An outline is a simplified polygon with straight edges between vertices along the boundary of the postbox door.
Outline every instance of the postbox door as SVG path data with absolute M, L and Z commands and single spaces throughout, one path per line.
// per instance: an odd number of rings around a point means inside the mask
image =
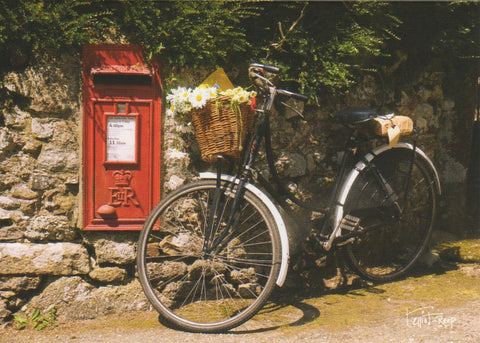
M 125 225 L 137 225 L 142 224 L 145 218 L 151 210 L 153 194 L 152 179 L 152 125 L 153 102 L 149 100 L 139 101 L 128 101 L 98 100 L 93 103 L 94 125 L 94 183 L 92 207 L 93 217 L 92 224 L 114 227 Z
M 158 63 L 154 61 L 148 66 L 144 64 L 142 48 L 131 45 L 86 45 L 83 51 L 83 101 L 84 106 L 83 127 L 83 230 L 139 230 L 153 207 L 160 200 L 161 132 L 161 82 Z

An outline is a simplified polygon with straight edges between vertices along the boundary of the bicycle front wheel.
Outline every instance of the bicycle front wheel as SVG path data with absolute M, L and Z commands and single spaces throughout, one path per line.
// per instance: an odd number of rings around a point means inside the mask
M 413 150 L 405 148 L 394 148 L 385 151 L 374 158 L 372 162 L 383 177 L 393 192 L 387 193 L 379 180 L 368 167 L 363 169 L 358 175 L 350 188 L 344 207 L 344 213 L 360 219 L 360 225 L 363 230 L 359 235 L 355 242 L 346 246 L 346 255 L 350 266 L 361 276 L 371 281 L 380 282 L 390 281 L 403 275 L 411 268 L 421 255 L 427 244 L 433 226 L 436 209 L 436 190 L 430 167 L 418 154 L 412 161 Z
M 221 196 L 214 215 L 210 216 L 215 198 L 216 184 L 214 180 L 202 180 L 188 185 L 170 194 L 157 205 L 147 219 L 139 239 L 137 262 L 138 273 L 141 284 L 147 297 L 169 326 L 179 329 L 194 332 L 222 332 L 242 324 L 258 312 L 267 300 L 274 287 L 280 268 L 281 252 L 280 239 L 275 222 L 269 210 L 254 194 L 246 190 L 239 209 L 237 225 L 225 235 L 222 243 L 212 248 L 211 242 L 221 236 L 230 215 L 234 195 L 228 193 Z M 211 232 L 206 228 L 212 217 L 213 223 Z M 232 183 L 222 183 L 223 191 Z

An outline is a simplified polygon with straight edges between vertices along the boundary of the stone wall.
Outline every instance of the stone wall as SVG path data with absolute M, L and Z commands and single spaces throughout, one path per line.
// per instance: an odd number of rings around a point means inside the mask
M 56 305 L 60 318 L 91 318 L 108 312 L 144 309 L 149 307 L 134 274 L 135 246 L 138 233 L 116 233 L 82 232 L 81 227 L 81 122 L 82 118 L 81 97 L 81 61 L 79 56 L 66 55 L 59 57 L 36 57 L 36 63 L 22 72 L 11 72 L 4 77 L 4 85 L 15 94 L 16 102 L 3 111 L 4 125 L 0 131 L 0 321 L 11 318 L 11 314 L 20 311 L 28 313 L 37 308 L 47 311 Z
M 53 306 L 57 307 L 60 318 L 93 318 L 98 315 L 118 311 L 145 310 L 149 306 L 135 277 L 135 246 L 138 233 L 112 232 L 83 232 L 81 225 L 81 61 L 79 56 L 66 55 L 58 57 L 37 57 L 32 66 L 21 72 L 12 72 L 4 76 L 4 85 L 16 95 L 14 103 L 3 111 L 4 125 L 0 131 L 0 321 L 10 319 L 12 314 L 19 311 L 28 313 L 37 308 L 47 312 Z M 386 111 L 409 115 L 414 118 L 421 131 L 419 144 L 438 166 L 445 191 L 441 221 L 445 229 L 454 230 L 451 218 L 459 218 L 459 211 L 463 211 L 463 193 L 458 191 L 465 181 L 465 161 L 458 160 L 456 151 L 449 148 L 453 145 L 460 146 L 454 134 L 455 129 L 464 118 L 458 118 L 455 100 L 443 94 L 442 73 L 430 73 L 421 76 L 410 90 L 397 94 L 384 94 L 373 79 L 366 78 L 357 91 L 342 99 L 319 99 L 319 107 L 308 108 L 305 120 L 276 115 L 273 121 L 273 134 L 274 149 L 278 153 L 277 166 L 284 177 L 292 180 L 288 187 L 298 190 L 300 196 L 322 202 L 333 182 L 344 135 L 344 129 L 329 122 L 328 116 L 334 110 L 350 106 L 384 107 Z M 173 118 L 164 117 L 163 167 L 164 191 L 170 191 L 190 179 L 197 169 L 209 168 L 199 161 L 198 147 L 194 144 L 191 128 L 178 125 Z M 207 75 L 189 73 L 185 82 L 190 86 L 197 84 Z M 469 146 L 469 137 L 465 136 L 462 141 Z

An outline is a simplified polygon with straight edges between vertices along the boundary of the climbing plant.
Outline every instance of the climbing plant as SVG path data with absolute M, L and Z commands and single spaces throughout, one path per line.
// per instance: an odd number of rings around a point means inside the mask
M 60 51 L 79 52 L 82 44 L 94 42 L 132 43 L 144 45 L 150 57 L 160 55 L 163 61 L 172 65 L 211 68 L 247 61 L 258 60 L 279 65 L 284 69 L 283 80 L 298 90 L 310 94 L 348 92 L 364 73 L 395 71 L 400 64 L 413 66 L 420 61 L 426 63 L 420 56 L 454 58 L 463 50 L 466 58 L 478 58 L 478 17 L 480 5 L 476 2 L 425 2 L 419 3 L 381 2 L 292 2 L 218 1 L 161 1 L 41 0 L 2 0 L 0 7 L 0 73 L 27 65 L 32 51 Z

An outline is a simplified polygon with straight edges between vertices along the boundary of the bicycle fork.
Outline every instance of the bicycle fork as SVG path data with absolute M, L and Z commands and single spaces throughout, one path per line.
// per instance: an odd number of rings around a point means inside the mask
M 264 132 L 268 131 L 269 115 L 269 111 L 272 105 L 272 98 L 269 102 L 263 105 L 264 110 L 256 109 L 257 115 L 260 117 L 259 122 L 259 127 L 256 135 L 250 137 L 248 145 L 251 146 L 245 154 L 245 161 L 242 165 L 242 171 L 237 174 L 239 180 L 238 184 L 234 182 L 229 186 L 230 190 L 226 192 L 222 187 L 221 177 L 222 173 L 221 170 L 223 157 L 221 155 L 217 160 L 217 168 L 216 189 L 213 202 L 212 211 L 209 215 L 207 223 L 203 252 L 205 254 L 214 251 L 221 251 L 236 232 L 239 225 L 240 219 L 242 202 L 245 191 L 245 186 L 252 176 L 252 168 L 257 157 Z M 230 208 L 229 218 L 223 228 L 221 219 L 226 209 L 227 204 L 224 200 L 226 196 L 233 198 L 233 202 Z
M 210 213 L 208 215 L 203 248 L 203 253 L 207 254 L 213 251 L 217 252 L 222 250 L 235 233 L 240 221 L 240 216 L 243 196 L 245 191 L 246 176 L 241 177 L 238 184 L 233 183 L 229 185 L 222 186 L 221 176 L 222 174 L 222 166 L 221 162 L 222 158 L 219 157 L 217 161 L 217 170 L 216 187 Z M 227 209 L 228 205 L 230 211 L 226 223 L 222 219 Z M 229 206 L 227 198 L 233 198 L 233 202 Z

